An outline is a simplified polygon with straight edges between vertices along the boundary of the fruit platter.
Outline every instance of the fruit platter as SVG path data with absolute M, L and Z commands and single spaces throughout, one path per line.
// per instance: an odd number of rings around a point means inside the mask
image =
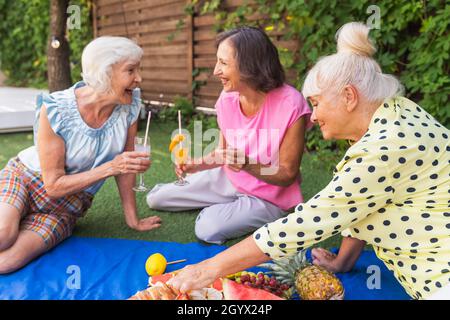
M 232 276 L 225 278 L 219 278 L 212 284 L 209 287 L 198 290 L 193 290 L 188 293 L 182 293 L 169 285 L 167 285 L 167 281 L 177 274 L 176 270 L 175 272 L 149 277 L 149 285 L 147 289 L 138 292 L 128 299 L 133 300 L 282 300 L 284 299 L 266 290 L 240 283 L 239 282 L 239 275 L 237 279 L 232 281 Z M 249 275 L 244 274 L 244 278 Z
M 257 267 L 268 269 L 266 272 L 255 272 L 242 271 L 217 280 L 208 287 L 186 293 L 182 293 L 166 283 L 179 272 L 164 273 L 165 265 L 157 272 L 149 273 L 149 265 L 147 261 L 146 270 L 150 275 L 147 288 L 133 295 L 129 300 L 287 300 L 297 296 L 303 300 L 342 300 L 344 296 L 344 288 L 341 282 L 335 275 L 320 267 L 310 264 L 305 257 L 305 252 L 303 251 L 292 256 L 269 263 L 262 264 Z

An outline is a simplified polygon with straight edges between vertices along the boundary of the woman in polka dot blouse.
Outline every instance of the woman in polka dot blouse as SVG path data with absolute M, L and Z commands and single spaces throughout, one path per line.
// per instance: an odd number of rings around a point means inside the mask
M 354 142 L 336 167 L 333 179 L 325 188 L 307 202 L 297 206 L 294 213 L 261 227 L 250 237 L 212 258 L 195 265 L 186 267 L 171 283 L 183 291 L 205 286 L 216 278 L 250 267 L 271 259 L 275 259 L 295 253 L 341 232 L 345 235 L 339 254 L 335 257 L 321 249 L 313 251 L 314 263 L 323 265 L 334 271 L 341 271 L 351 269 L 365 243 L 371 244 L 377 255 L 393 273 L 409 295 L 415 299 L 429 298 L 450 291 L 450 157 L 449 130 L 440 124 L 421 107 L 401 96 L 402 86 L 393 76 L 382 73 L 378 64 L 371 56 L 376 52 L 368 36 L 369 29 L 361 23 L 348 23 L 338 31 L 338 52 L 321 59 L 308 74 L 303 87 L 303 95 L 309 98 L 314 108 L 312 120 L 320 126 L 324 139 L 347 139 Z

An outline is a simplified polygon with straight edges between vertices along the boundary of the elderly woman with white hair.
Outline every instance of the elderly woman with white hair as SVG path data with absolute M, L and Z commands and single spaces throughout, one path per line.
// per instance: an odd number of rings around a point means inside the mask
M 401 95 L 402 86 L 394 76 L 383 74 L 377 62 L 372 57 L 375 49 L 368 35 L 368 27 L 360 23 L 348 23 L 339 30 L 337 39 L 338 49 L 337 53 L 321 59 L 308 74 L 303 87 L 303 95 L 310 99 L 314 109 L 311 119 L 319 125 L 325 139 L 348 139 L 352 144 L 341 161 L 337 165 L 332 179 L 328 185 L 308 201 L 297 206 L 295 212 L 255 231 L 253 235 L 225 251 L 196 265 L 188 266 L 172 279 L 171 284 L 182 291 L 203 287 L 215 279 L 259 264 L 265 261 L 294 254 L 341 232 L 346 236 L 337 257 L 326 250 L 313 250 L 313 263 L 325 267 L 334 272 L 350 271 L 366 243 L 372 245 L 376 254 L 394 274 L 407 293 L 414 299 L 426 299 L 450 296 L 450 249 L 449 171 L 450 157 L 449 130 L 439 123 L 421 107 Z
M 155 216 L 138 220 L 134 190 L 135 174 L 146 171 L 150 165 L 147 154 L 134 151 L 134 138 L 137 132 L 137 121 L 140 110 L 140 93 L 138 86 L 141 81 L 139 66 L 143 50 L 131 40 L 121 37 L 100 37 L 89 43 L 83 51 L 82 60 L 83 81 L 78 82 L 68 89 L 38 96 L 34 129 L 34 146 L 20 152 L 17 157 L 12 158 L 0 173 L 0 274 L 14 272 L 71 235 L 77 219 L 83 216 L 91 205 L 93 198 L 108 177 L 115 176 L 118 187 L 127 225 L 136 230 L 145 231 L 160 227 L 161 219 Z

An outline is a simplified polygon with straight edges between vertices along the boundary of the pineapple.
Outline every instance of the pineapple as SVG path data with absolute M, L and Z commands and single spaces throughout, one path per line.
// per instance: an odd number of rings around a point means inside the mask
M 295 287 L 301 299 L 306 300 L 342 300 L 344 297 L 344 287 L 337 277 L 322 267 L 313 265 L 308 262 L 305 255 L 305 251 L 301 251 L 293 256 L 274 261 L 274 263 L 265 263 L 258 266 L 272 270 L 266 273 L 272 273 L 278 281 Z

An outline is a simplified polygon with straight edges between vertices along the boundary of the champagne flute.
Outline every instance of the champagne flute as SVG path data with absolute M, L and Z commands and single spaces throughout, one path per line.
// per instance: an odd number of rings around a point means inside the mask
M 187 162 L 186 161 L 188 157 L 188 151 L 189 151 L 187 147 L 182 147 L 184 146 L 180 143 L 179 147 L 175 151 L 175 158 L 176 164 L 180 165 L 180 166 Z M 189 184 L 190 183 L 181 176 L 179 176 L 177 182 L 176 180 L 173 185 L 182 186 Z
M 179 143 L 178 147 L 174 155 L 176 164 L 181 165 L 182 165 L 187 162 L 186 161 L 188 156 L 188 150 L 187 141 L 185 141 L 186 143 L 186 147 L 183 147 L 183 141 L 182 139 Z M 178 177 L 178 179 L 174 184 L 178 186 L 183 186 L 189 184 L 188 180 L 187 182 L 183 177 Z M 181 126 L 181 110 L 178 110 L 178 125 L 179 125 L 178 129 L 179 135 L 182 135 Z
M 146 159 L 150 160 L 150 154 L 151 150 L 150 141 L 147 141 L 147 145 L 143 144 L 145 143 L 145 139 L 142 137 L 135 137 L 134 143 L 135 149 L 135 151 L 146 153 L 148 154 L 148 158 L 140 158 L 142 159 Z M 144 183 L 143 177 L 144 173 L 139 173 L 138 175 L 139 179 L 139 183 L 137 186 L 133 187 L 133 190 L 137 192 L 144 192 L 148 190 Z

